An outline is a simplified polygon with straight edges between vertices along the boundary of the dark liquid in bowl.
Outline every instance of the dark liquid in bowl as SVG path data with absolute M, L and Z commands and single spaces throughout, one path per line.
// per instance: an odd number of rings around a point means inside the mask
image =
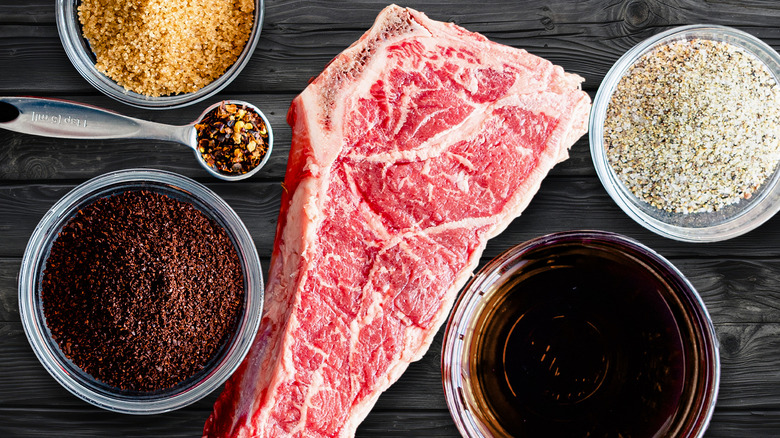
M 674 318 L 681 311 L 670 296 L 668 284 L 632 259 L 616 257 L 603 249 L 579 247 L 530 261 L 518 274 L 507 281 L 491 296 L 477 326 L 477 333 L 470 347 L 473 396 L 483 418 L 496 435 L 574 437 L 642 437 L 665 436 L 679 410 L 684 410 L 690 395 L 685 389 L 686 377 L 685 337 Z

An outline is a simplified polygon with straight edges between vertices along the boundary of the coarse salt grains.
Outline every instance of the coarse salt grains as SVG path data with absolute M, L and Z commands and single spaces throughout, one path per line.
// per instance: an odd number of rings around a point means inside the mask
M 780 90 L 776 80 L 763 62 L 743 49 L 729 43 L 698 38 L 671 42 L 660 46 L 643 55 L 619 81 L 608 106 L 604 127 L 604 137 L 607 159 L 620 180 L 641 200 L 657 208 L 674 213 L 697 213 L 717 211 L 750 197 L 774 172 L 780 159 Z

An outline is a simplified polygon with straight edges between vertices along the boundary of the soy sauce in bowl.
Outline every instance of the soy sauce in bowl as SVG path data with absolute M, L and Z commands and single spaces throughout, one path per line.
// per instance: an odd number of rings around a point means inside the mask
M 636 269 L 633 261 L 614 259 L 596 249 L 572 249 L 558 256 L 552 265 L 541 259 L 533 261 L 540 266 L 527 267 L 532 270 L 509 279 L 492 295 L 478 324 L 481 335 L 474 338 L 470 346 L 475 352 L 469 363 L 475 377 L 475 397 L 484 409 L 494 412 L 504 430 L 514 436 L 568 435 L 589 436 L 653 436 L 655 432 L 664 430 L 674 415 L 684 391 L 685 368 L 681 335 L 670 308 L 658 293 L 662 286 L 657 278 Z
M 467 288 L 451 318 L 445 337 L 443 372 L 448 403 L 461 432 L 470 437 L 493 436 L 623 436 L 642 437 L 665 436 L 693 436 L 704 431 L 714 404 L 718 380 L 718 357 L 712 325 L 695 290 L 674 267 L 652 251 L 628 239 L 608 233 L 574 232 L 547 236 L 515 247 L 486 266 Z

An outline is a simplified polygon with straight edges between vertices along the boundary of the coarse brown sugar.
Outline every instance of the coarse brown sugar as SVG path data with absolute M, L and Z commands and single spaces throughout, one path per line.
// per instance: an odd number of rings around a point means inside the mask
M 696 38 L 670 42 L 653 49 L 637 60 L 620 80 L 610 100 L 604 126 L 604 138 L 608 160 L 619 179 L 641 200 L 655 207 L 669 212 L 686 214 L 717 211 L 752 196 L 774 172 L 780 160 L 780 86 L 765 64 L 753 54 L 731 43 Z
M 83 31 L 96 57 L 96 68 L 125 88 L 144 95 L 153 96 L 170 95 L 197 91 L 221 76 L 237 59 L 247 42 L 252 30 L 254 14 L 254 1 L 248 0 L 83 0 L 78 9 Z

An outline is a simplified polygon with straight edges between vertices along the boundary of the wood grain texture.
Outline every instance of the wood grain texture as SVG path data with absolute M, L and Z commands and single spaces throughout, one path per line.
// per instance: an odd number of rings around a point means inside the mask
M 70 189 L 89 178 L 118 169 L 148 167 L 169 170 L 200 180 L 222 197 L 238 212 L 252 236 L 265 268 L 270 257 L 291 133 L 284 120 L 291 100 L 338 53 L 358 38 L 387 3 L 371 0 L 336 2 L 329 0 L 267 0 L 266 17 L 260 43 L 246 68 L 224 92 L 208 101 L 175 111 L 147 111 L 122 105 L 98 93 L 77 72 L 64 53 L 57 33 L 53 3 L 49 0 L 0 0 L 0 95 L 32 94 L 70 99 L 108 108 L 131 116 L 171 124 L 191 122 L 210 103 L 223 98 L 239 98 L 256 104 L 269 116 L 277 139 L 268 167 L 249 181 L 234 184 L 215 181 L 198 167 L 190 151 L 176 145 L 144 140 L 102 141 L 66 141 L 22 135 L 0 130 L 0 437 L 107 437 L 191 437 L 199 434 L 217 393 L 181 410 L 148 418 L 116 414 L 92 407 L 67 392 L 47 374 L 31 350 L 20 324 L 16 279 L 27 240 L 43 214 Z M 686 244 L 656 236 L 629 219 L 606 194 L 593 169 L 586 137 L 573 146 L 570 159 L 554 168 L 524 214 L 487 246 L 482 263 L 518 243 L 554 231 L 589 228 L 619 232 L 644 243 L 672 261 L 685 274 L 700 293 L 713 318 L 720 343 L 722 370 L 720 396 L 707 437 L 747 437 L 780 436 L 780 218 L 774 218 L 745 236 L 713 244 Z M 724 24 L 747 31 L 780 50 L 780 2 L 773 0 L 499 0 L 476 2 L 457 0 L 416 0 L 402 4 L 426 12 L 431 18 L 454 22 L 502 43 L 528 50 L 586 78 L 584 88 L 593 96 L 607 70 L 625 51 L 648 36 L 677 25 L 698 23 Z M 358 431 L 358 437 L 458 437 L 447 409 L 440 381 L 441 331 L 427 355 L 408 369 L 399 382 L 384 394 Z
M 719 412 L 712 420 L 706 436 L 707 438 L 766 437 L 776 437 L 778 429 L 780 431 L 780 414 L 778 411 L 757 409 L 755 410 L 746 410 L 723 412 Z
M 16 258 L 8 259 L 0 258 L 0 323 L 5 322 L 20 322 L 18 296 L 17 292 L 18 288 L 17 284 L 18 276 L 21 265 L 21 258 Z
M 102 411 L 88 412 L 63 409 L 55 411 L 22 408 L 9 411 L 8 421 L 0 427 L 0 432 L 5 432 L 10 437 L 51 438 L 52 436 L 85 437 L 105 436 L 107 430 L 112 430 L 111 437 L 143 438 L 148 437 L 198 437 L 202 431 L 202 425 L 192 419 L 200 417 L 205 421 L 207 411 L 198 411 L 188 408 L 171 413 L 147 417 L 140 421 L 136 418 Z M 373 411 L 358 429 L 357 436 L 385 438 L 416 437 L 455 437 L 459 436 L 447 411 L 419 411 L 393 412 Z M 89 415 L 89 422 L 83 421 L 84 415 Z
M 716 326 L 728 324 L 747 324 L 756 325 L 780 323 L 780 259 L 749 259 L 727 258 L 720 259 L 702 258 L 670 258 L 670 260 L 688 279 L 701 296 Z M 0 258 L 0 322 L 19 322 L 17 283 L 22 258 Z M 733 342 L 721 339 L 721 343 L 725 353 L 738 349 Z M 261 257 L 261 265 L 266 269 L 269 264 L 269 258 Z M 480 268 L 491 258 L 485 255 L 480 264 Z
M 776 2 L 725 2 L 641 0 L 621 1 L 614 0 L 558 1 L 533 0 L 529 1 L 461 2 L 443 2 L 411 1 L 404 4 L 427 13 L 431 18 L 454 22 L 503 44 L 526 49 L 586 78 L 586 89 L 595 90 L 604 74 L 619 56 L 633 45 L 653 34 L 671 27 L 700 22 L 731 25 L 751 32 L 776 48 L 780 48 L 780 35 L 775 27 L 780 11 Z M 311 1 L 267 1 L 263 32 L 257 48 L 245 70 L 227 90 L 252 90 L 256 92 L 299 91 L 337 54 L 358 38 L 372 23 L 377 14 L 387 2 L 339 2 L 339 8 L 327 0 Z M 0 29 L 0 65 L 16 65 L 11 74 L 0 76 L 0 89 L 22 93 L 96 93 L 68 62 L 57 37 L 52 6 L 24 9 L 7 0 L 0 10 L 0 20 L 12 23 Z
M 771 257 L 780 255 L 780 217 L 773 218 L 753 232 L 728 241 L 695 245 L 683 243 L 661 237 L 643 228 L 624 214 L 606 193 L 597 178 L 547 178 L 524 213 L 510 224 L 500 237 L 489 242 L 484 254 L 487 257 L 493 257 L 515 245 L 540 235 L 572 229 L 600 229 L 620 233 L 635 239 L 668 257 L 683 257 L 689 255 L 716 257 L 726 254 L 750 257 Z M 23 183 L 15 182 L 0 186 L 0 229 L 4 237 L 0 250 L 0 256 L 17 256 L 22 253 L 33 230 L 45 213 L 76 184 L 61 183 Z M 217 182 L 212 178 L 203 177 L 197 179 L 221 196 L 233 207 L 249 229 L 261 256 L 270 256 L 282 189 L 281 182 Z M 164 166 L 149 166 L 166 170 Z
M 780 384 L 780 356 L 776 353 L 780 348 L 780 259 L 743 261 L 735 259 L 725 260 L 673 259 L 675 263 L 700 293 L 714 321 L 721 346 L 722 381 L 718 407 L 724 408 L 760 407 L 764 409 L 780 407 L 774 392 Z M 17 311 L 18 305 L 16 290 L 9 286 L 15 283 L 19 260 L 0 258 L 0 315 L 6 315 L 0 326 L 0 357 L 4 358 L 7 373 L 0 373 L 0 393 L 5 395 L 0 407 L 24 405 L 35 406 L 71 406 L 76 409 L 82 403 L 58 386 L 39 365 L 23 334 Z M 399 382 L 384 394 L 377 405 L 377 409 L 390 409 L 394 406 L 403 406 L 408 409 L 446 409 L 439 381 L 442 338 L 440 331 L 427 355 L 419 362 L 412 365 Z M 196 403 L 202 409 L 207 410 L 213 400 Z
M 9 255 L 21 255 L 36 225 L 47 211 L 75 185 L 60 184 L 25 184 L 12 186 L 0 186 L 0 204 L 2 208 L 0 216 L 0 229 L 3 233 L 5 239 L 0 247 L 0 256 Z M 255 240 L 255 245 L 262 256 L 269 256 L 274 236 L 282 188 L 280 183 L 215 183 L 213 178 L 206 181 L 206 185 L 227 201 L 239 215 Z
M 0 390 L 4 391 L 0 404 L 0 416 L 4 408 L 23 406 L 32 408 L 39 407 L 47 407 L 53 409 L 57 407 L 81 408 L 90 409 L 92 405 L 86 405 L 59 385 L 46 371 L 35 356 L 19 322 L 0 323 L 0 352 L 3 356 L 5 373 L 0 373 Z M 440 374 L 440 357 L 442 333 L 439 333 L 430 350 L 424 359 L 411 365 L 401 380 L 383 395 L 377 405 L 378 410 L 392 410 L 400 407 L 405 410 L 446 410 Z M 208 399 L 196 402 L 193 406 L 202 411 L 210 410 L 217 393 Z
M 192 178 L 205 178 L 208 174 L 197 163 L 192 151 L 184 146 L 174 143 L 145 140 L 72 140 L 42 137 L 0 130 L 0 183 L 15 181 L 73 180 L 82 181 L 106 172 L 128 168 L 149 167 L 164 168 Z M 286 115 L 294 94 L 225 94 L 195 105 L 175 111 L 151 112 L 136 108 L 124 107 L 119 110 L 127 116 L 173 125 L 185 124 L 197 119 L 203 110 L 211 104 L 227 98 L 247 101 L 258 106 L 268 117 L 274 131 L 274 143 L 272 153 L 267 164 L 251 181 L 283 181 L 291 139 L 291 130 L 286 121 Z M 595 176 L 587 138 L 583 137 L 570 148 L 570 159 L 557 165 L 552 171 L 551 176 Z M 60 96 L 64 99 L 111 109 L 115 104 L 106 96 Z
M 769 324 L 719 324 L 718 335 L 727 351 L 722 352 L 722 381 L 715 419 L 719 419 L 722 412 L 744 409 L 780 410 L 775 392 L 780 383 L 779 362 L 777 357 L 779 324 Z M 53 423 L 39 426 L 39 432 L 55 433 L 59 430 L 78 430 L 85 417 L 100 417 L 103 411 L 82 402 L 59 386 L 42 368 L 28 346 L 19 324 L 0 323 L 0 352 L 3 356 L 5 372 L 0 375 L 0 388 L 4 395 L 0 408 L 0 417 L 11 415 L 19 409 L 49 411 L 56 417 L 62 410 L 79 412 L 70 425 Z M 447 412 L 441 387 L 439 367 L 441 342 L 441 332 L 427 355 L 420 361 L 412 364 L 399 381 L 381 396 L 369 420 L 377 418 L 375 414 L 395 412 L 401 417 L 418 412 Z M 218 392 L 181 411 L 189 414 L 193 420 L 204 420 Z M 177 423 L 168 424 L 171 413 L 153 417 L 160 427 L 170 427 L 166 434 L 178 429 Z M 90 420 L 89 427 L 98 429 L 103 436 L 118 425 L 94 423 Z M 1 423 L 0 433 L 10 432 L 13 424 Z
M 129 168 L 146 167 L 164 168 L 194 178 L 206 178 L 209 174 L 198 165 L 193 151 L 187 147 L 176 143 L 147 140 L 67 140 L 22 134 L 0 129 L 0 181 L 28 180 L 85 180 L 110 171 Z M 252 180 L 283 180 L 291 137 L 291 130 L 285 121 L 288 107 L 295 95 L 281 94 L 258 95 L 254 94 L 237 95 L 224 95 L 210 99 L 200 104 L 173 111 L 157 111 L 153 112 L 131 107 L 120 107 L 121 113 L 128 116 L 165 124 L 184 125 L 198 119 L 207 106 L 227 98 L 249 101 L 259 106 L 271 123 L 275 139 L 271 156 L 265 167 Z M 115 103 L 107 96 L 61 96 L 61 98 L 106 108 L 115 108 Z

